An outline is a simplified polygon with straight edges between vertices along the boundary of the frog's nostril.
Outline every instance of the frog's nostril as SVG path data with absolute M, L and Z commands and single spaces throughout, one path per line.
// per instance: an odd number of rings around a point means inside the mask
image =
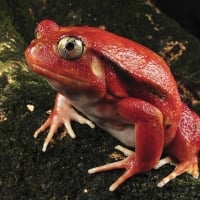
M 41 50 L 42 46 L 40 43 L 34 45 L 34 41 L 32 41 L 31 45 L 28 47 L 27 48 L 25 51 L 25 56 L 27 60 L 28 58 L 28 60 L 35 57 L 37 58 L 38 55 L 40 50 Z

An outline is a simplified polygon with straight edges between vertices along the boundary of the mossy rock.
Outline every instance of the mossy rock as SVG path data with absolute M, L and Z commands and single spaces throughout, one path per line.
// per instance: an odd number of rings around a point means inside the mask
M 105 1 L 89 0 L 83 1 L 79 0 L 73 1 L 55 1 L 29 0 L 4 1 L 0 0 L 1 5 L 0 10 L 0 34 L 1 38 L 0 47 L 4 48 L 0 53 L 0 155 L 1 159 L 0 172 L 0 199 L 4 200 L 21 199 L 61 199 L 74 200 L 85 199 L 89 200 L 102 199 L 120 200 L 139 199 L 199 199 L 200 180 L 196 180 L 185 174 L 177 178 L 161 189 L 156 187 L 157 182 L 173 170 L 173 166 L 166 166 L 158 170 L 152 170 L 144 174 L 135 176 L 130 179 L 114 192 L 109 192 L 108 187 L 123 171 L 116 171 L 92 175 L 88 175 L 87 170 L 91 167 L 113 161 L 121 155 L 113 147 L 119 143 L 108 134 L 99 128 L 92 130 L 87 126 L 73 123 L 73 127 L 78 136 L 76 140 L 66 137 L 60 141 L 56 137 L 46 153 L 40 152 L 45 135 L 41 136 L 37 139 L 33 139 L 32 135 L 35 129 L 44 121 L 47 116 L 46 111 L 52 108 L 55 93 L 44 79 L 38 76 L 29 70 L 25 62 L 23 53 L 26 46 L 34 36 L 34 31 L 37 21 L 46 18 L 54 19 L 61 25 L 83 25 L 98 26 L 103 25 L 108 30 L 139 42 L 152 49 L 163 57 L 169 63 L 178 82 L 182 98 L 198 112 L 200 93 L 199 89 L 200 71 L 199 55 L 200 49 L 200 41 L 182 29 L 177 23 L 170 19 L 147 1 L 139 0 L 117 1 L 111 0 Z M 30 105 L 33 106 L 34 110 L 30 110 Z

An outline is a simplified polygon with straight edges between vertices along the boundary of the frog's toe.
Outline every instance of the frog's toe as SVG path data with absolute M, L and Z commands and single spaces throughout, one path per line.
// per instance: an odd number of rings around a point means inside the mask
M 116 190 L 119 186 L 129 178 L 133 176 L 134 175 L 139 172 L 136 163 L 135 154 L 131 156 L 130 156 L 123 160 L 112 163 L 97 167 L 93 168 L 88 170 L 88 173 L 91 174 L 99 172 L 112 170 L 115 169 L 121 169 L 125 168 L 126 171 L 109 187 L 109 190 L 112 191 Z
M 91 121 L 86 118 L 78 113 L 74 110 L 70 113 L 71 115 L 71 119 L 73 119 L 75 121 L 79 122 L 81 124 L 86 124 L 91 128 L 95 128 L 95 124 Z
M 157 162 L 155 166 L 154 165 L 154 169 L 158 169 L 163 166 L 167 164 L 175 165 L 175 164 L 172 158 L 170 157 L 166 157 L 164 158 L 163 158 Z
M 120 145 L 116 145 L 118 146 L 115 146 L 115 149 L 121 152 L 126 156 L 129 156 L 135 153 L 134 151 L 130 150 L 127 148 Z
M 34 132 L 34 133 L 33 137 L 36 138 L 37 138 L 39 134 L 43 132 L 49 127 L 51 123 L 51 119 L 49 118 Z
M 71 138 L 75 138 L 76 136 L 71 126 L 70 120 L 69 122 L 67 119 L 64 123 L 66 130 L 66 132 Z
M 174 179 L 178 176 L 184 173 L 188 173 L 192 175 L 194 179 L 195 178 L 198 178 L 199 176 L 198 164 L 198 160 L 197 156 L 194 156 L 191 160 L 179 163 L 180 164 L 176 164 L 176 168 L 167 176 L 160 181 L 157 185 L 158 187 L 162 187 L 170 181 Z
M 45 152 L 49 143 L 53 140 L 53 137 L 56 132 L 57 132 L 58 126 L 56 123 L 54 125 L 53 123 L 50 127 L 50 129 L 46 138 L 45 137 L 45 141 L 43 145 L 42 151 Z

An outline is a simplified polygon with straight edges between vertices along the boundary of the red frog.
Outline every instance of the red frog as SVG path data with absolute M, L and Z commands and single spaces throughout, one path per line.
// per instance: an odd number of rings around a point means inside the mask
M 157 186 L 161 187 L 177 176 L 185 172 L 189 173 L 195 178 L 199 176 L 198 167 L 198 154 L 200 147 L 200 120 L 199 116 L 190 110 L 181 100 L 178 91 L 176 83 L 168 65 L 155 53 L 142 45 L 128 39 L 121 37 L 99 28 L 91 27 L 60 27 L 54 21 L 48 20 L 43 20 L 38 25 L 36 30 L 37 38 L 33 40 L 25 52 L 26 59 L 31 69 L 46 78 L 50 84 L 57 92 L 54 108 L 52 112 L 45 123 L 35 132 L 34 137 L 36 137 L 48 127 L 49 131 L 43 146 L 43 151 L 45 151 L 53 136 L 61 125 L 65 126 L 69 135 L 75 139 L 75 134 L 71 126 L 71 120 L 77 121 L 82 124 L 88 124 L 91 128 L 95 128 L 93 122 L 108 132 L 128 147 L 135 148 L 134 152 L 120 146 L 117 146 L 127 157 L 123 160 L 102 166 L 93 168 L 87 172 L 93 173 L 115 169 L 125 168 L 125 172 L 110 186 L 109 190 L 113 191 L 126 180 L 136 174 L 143 173 L 153 168 L 157 168 L 169 162 L 175 161 L 176 166 L 173 172 L 159 182 Z M 163 151 L 168 157 L 161 159 Z

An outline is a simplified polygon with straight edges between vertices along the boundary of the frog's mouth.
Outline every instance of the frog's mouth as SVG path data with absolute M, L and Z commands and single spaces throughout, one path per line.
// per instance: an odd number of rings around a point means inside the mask
M 56 82 L 63 85 L 67 87 L 70 87 L 70 89 L 74 89 L 82 87 L 88 87 L 89 85 L 88 83 L 71 77 L 64 76 L 55 72 L 53 72 L 49 70 L 45 69 L 42 67 L 36 64 L 32 64 L 28 66 L 36 73 L 44 77 L 51 82 Z

